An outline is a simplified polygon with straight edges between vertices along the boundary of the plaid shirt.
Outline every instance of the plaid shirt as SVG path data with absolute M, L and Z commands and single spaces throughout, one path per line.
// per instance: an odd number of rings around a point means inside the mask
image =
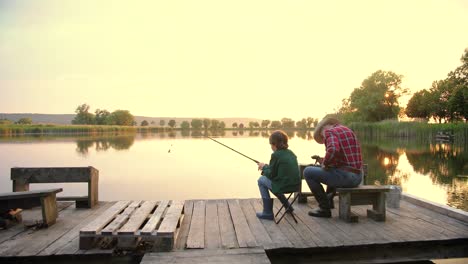
M 329 129 L 324 131 L 325 135 L 325 139 L 326 153 L 323 163 L 326 167 L 351 168 L 352 169 L 361 170 L 362 162 L 361 149 L 358 141 L 353 131 L 342 125 L 338 124 L 333 127 Z

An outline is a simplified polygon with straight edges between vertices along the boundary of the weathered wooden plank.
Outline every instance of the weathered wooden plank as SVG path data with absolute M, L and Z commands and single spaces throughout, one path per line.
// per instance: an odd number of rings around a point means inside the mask
M 193 201 L 189 200 L 191 201 L 185 201 L 184 206 L 184 218 L 180 226 L 179 234 L 176 241 L 175 246 L 175 248 L 180 250 L 185 248 L 190 228 L 191 218 L 192 220 L 193 208 Z
M 148 221 L 142 229 L 141 232 L 142 235 L 152 235 L 155 231 L 161 219 L 169 204 L 169 200 L 165 200 L 161 201 L 156 209 Z
M 226 200 L 221 200 L 223 201 L 218 201 L 218 212 L 219 222 L 221 237 L 221 243 L 223 248 L 226 249 L 238 248 L 239 247 L 232 220 L 228 205 Z
M 301 247 L 306 248 L 312 247 L 316 247 L 317 246 L 315 234 L 310 231 L 300 218 L 296 217 L 296 218 L 298 222 L 297 224 L 292 217 L 291 218 L 290 214 L 286 214 L 286 216 L 282 219 L 288 222 L 289 224 L 295 231 L 301 239 L 302 242 Z M 276 200 L 275 201 L 274 207 L 277 212 L 281 206 L 281 205 L 280 201 Z
M 324 229 L 319 221 L 320 221 L 308 215 L 310 208 L 307 204 L 298 204 L 295 208 L 295 213 L 301 220 L 309 229 L 312 233 L 316 234 L 315 238 L 319 238 L 315 242 L 320 246 L 339 246 L 344 245 L 340 241 L 327 230 Z
M 57 221 L 57 223 L 47 228 L 35 230 L 30 230 L 27 232 L 21 233 L 12 240 L 8 240 L 1 244 L 0 251 L 0 256 L 33 256 L 37 254 L 47 246 L 55 241 L 79 223 L 84 215 L 88 214 L 88 212 L 75 212 L 74 208 L 69 207 L 60 212 L 62 218 L 68 220 L 64 221 Z
M 101 230 L 117 216 L 123 210 L 129 205 L 131 201 L 119 201 L 97 218 L 86 226 L 80 230 L 80 234 L 89 234 L 93 235 L 101 232 Z
M 155 201 L 145 201 L 131 216 L 127 222 L 118 230 L 118 234 L 136 234 L 140 227 L 154 208 L 157 204 L 157 202 Z
M 286 236 L 281 230 L 277 224 L 276 225 L 274 221 L 268 220 L 260 220 L 260 221 L 269 235 L 272 241 L 272 244 L 268 245 L 268 244 L 264 246 L 265 249 L 286 248 L 292 248 L 293 246 Z M 260 199 L 251 199 L 250 201 L 253 208 L 255 212 L 261 212 L 263 208 L 262 203 Z
M 206 202 L 205 233 L 205 249 L 214 249 L 221 248 L 221 239 L 218 219 L 217 200 L 209 200 Z
M 245 216 L 256 241 L 259 245 L 270 247 L 273 242 L 264 226 L 263 225 L 257 217 L 254 209 L 251 204 L 251 201 L 248 199 L 241 199 L 243 200 L 238 200 Z
M 204 248 L 205 218 L 205 201 L 195 201 L 194 204 L 191 226 L 189 232 L 187 240 L 187 248 Z
M 268 257 L 263 249 L 257 248 L 244 248 L 240 249 L 235 249 L 225 250 L 221 249 L 215 250 L 182 251 L 162 253 L 155 253 L 145 254 L 141 262 L 142 264 L 161 263 L 196 264 L 216 263 L 231 264 L 266 264 L 270 263 Z
M 157 236 L 174 237 L 181 215 L 182 211 L 183 211 L 184 201 L 172 201 L 172 202 L 166 213 L 162 222 L 157 231 Z
M 285 221 L 281 221 L 281 222 L 277 224 L 280 229 L 282 232 L 288 239 L 293 245 L 296 248 L 307 248 L 308 246 L 305 242 L 292 226 L 287 220 Z M 276 204 L 274 201 L 274 211 L 278 210 L 280 206 L 276 199 Z M 285 216 L 286 218 L 290 216 Z M 296 224 L 295 221 L 294 224 Z
M 17 167 L 11 168 L 11 180 L 25 180 L 29 183 L 43 183 L 66 182 L 87 182 L 93 172 L 98 170 L 91 166 L 89 167 L 59 167 L 25 168 Z
M 111 235 L 117 232 L 118 229 L 123 226 L 130 217 L 130 215 L 134 213 L 134 212 L 140 205 L 142 201 L 134 201 L 121 213 L 107 226 L 103 229 L 102 228 L 101 234 L 106 235 Z
M 70 219 L 62 219 L 65 221 L 75 221 L 79 224 L 77 224 L 71 229 L 64 234 L 60 238 L 56 240 L 41 251 L 37 254 L 43 256 L 58 254 L 73 254 L 79 249 L 78 245 L 79 239 L 79 233 L 80 229 L 86 225 L 97 216 L 101 214 L 106 210 L 112 206 L 115 202 L 102 202 L 96 206 L 92 209 L 82 210 L 78 210 L 74 213 Z M 77 242 L 74 245 L 66 250 L 63 248 L 68 247 L 71 242 Z M 75 214 L 78 213 L 83 213 L 82 217 Z
M 256 247 L 257 244 L 253 235 L 251 232 L 246 219 L 243 213 L 237 200 L 228 200 L 228 204 L 235 230 L 238 242 L 240 247 Z

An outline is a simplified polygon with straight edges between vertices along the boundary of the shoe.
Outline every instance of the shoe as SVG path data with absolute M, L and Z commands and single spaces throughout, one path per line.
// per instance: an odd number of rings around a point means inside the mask
M 331 218 L 331 211 L 329 210 L 330 209 L 326 210 L 320 208 L 316 208 L 308 212 L 309 215 L 315 217 Z

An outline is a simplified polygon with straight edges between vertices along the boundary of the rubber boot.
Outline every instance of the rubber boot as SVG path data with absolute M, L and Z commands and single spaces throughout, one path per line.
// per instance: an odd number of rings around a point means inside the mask
M 273 199 L 271 198 L 262 198 L 263 204 L 263 212 L 257 212 L 256 215 L 259 219 L 273 220 L 274 219 L 273 210 Z
M 286 210 L 290 205 L 290 204 L 287 198 L 282 194 L 278 195 L 276 195 Z M 291 206 L 287 211 L 288 212 L 293 212 L 294 210 L 295 209 Z

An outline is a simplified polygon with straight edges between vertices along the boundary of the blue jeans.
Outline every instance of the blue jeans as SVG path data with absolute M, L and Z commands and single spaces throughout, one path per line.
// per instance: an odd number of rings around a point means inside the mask
M 304 169 L 304 177 L 315 198 L 319 204 L 320 208 L 326 210 L 330 209 L 329 199 L 327 199 L 327 195 L 322 187 L 321 183 L 325 184 L 329 188 L 333 190 L 338 187 L 341 188 L 349 188 L 358 186 L 360 183 L 362 178 L 362 174 L 358 174 L 346 171 L 336 168 L 331 168 L 326 170 L 320 167 L 311 166 Z
M 260 192 L 262 199 L 270 199 L 270 193 L 269 193 L 272 189 L 272 183 L 270 179 L 265 176 L 261 175 L 258 180 L 258 184 Z M 283 195 L 285 194 L 274 194 L 281 200 L 285 200 L 287 198 Z

